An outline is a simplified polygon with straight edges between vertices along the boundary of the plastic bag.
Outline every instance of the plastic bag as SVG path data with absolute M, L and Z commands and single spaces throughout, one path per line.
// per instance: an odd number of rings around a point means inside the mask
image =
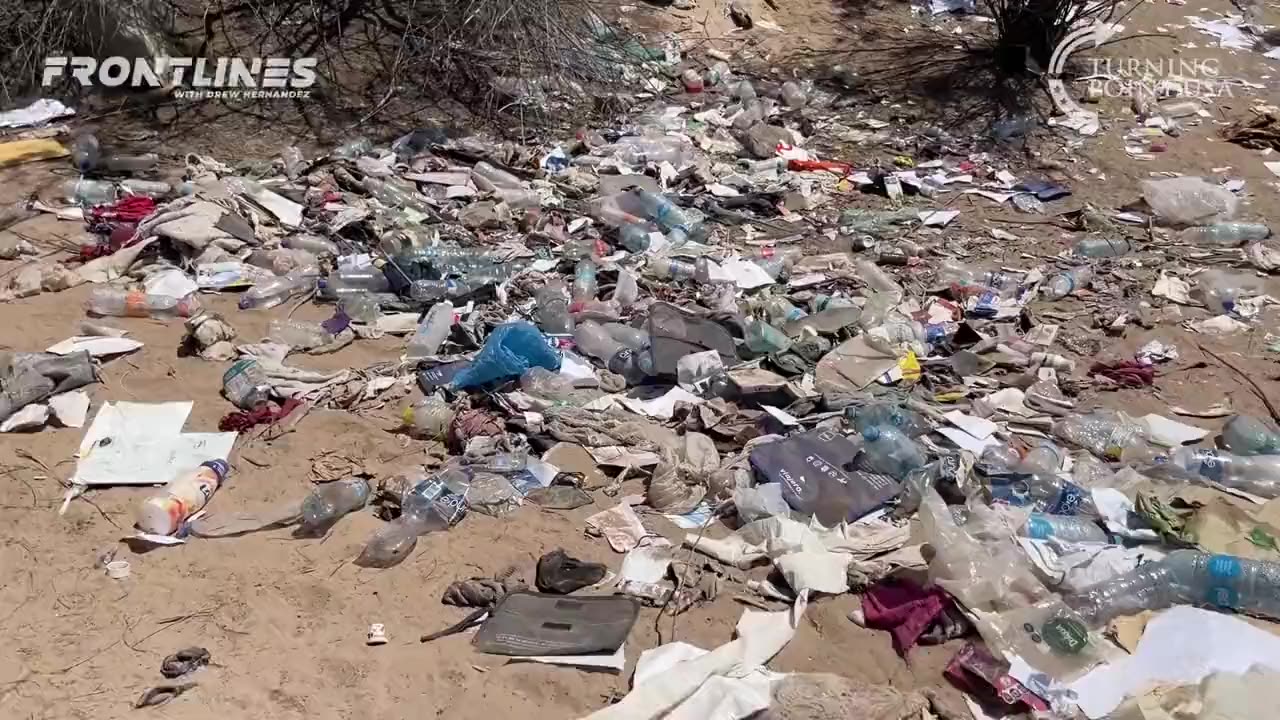
M 1142 194 L 1147 203 L 1162 220 L 1171 225 L 1200 225 L 1231 220 L 1237 211 L 1239 200 L 1232 192 L 1223 187 L 1211 184 L 1198 177 L 1178 177 L 1155 180 L 1146 180 L 1141 183 Z
M 529 322 L 513 322 L 498 327 L 490 335 L 470 366 L 455 375 L 453 386 L 458 389 L 472 388 L 496 381 L 519 377 L 532 367 L 542 367 L 552 370 L 560 370 L 561 358 L 559 352 L 550 347 L 542 333 Z

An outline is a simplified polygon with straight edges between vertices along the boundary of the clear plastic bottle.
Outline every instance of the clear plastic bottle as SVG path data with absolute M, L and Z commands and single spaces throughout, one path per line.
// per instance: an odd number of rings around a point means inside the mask
M 391 567 L 403 561 L 415 549 L 418 536 L 432 532 L 446 530 L 465 514 L 465 500 L 449 490 L 446 483 L 451 475 L 460 475 L 456 469 L 446 469 L 421 481 L 405 492 L 401 502 L 401 515 L 375 533 L 354 563 L 358 566 L 384 568 Z
M 228 400 L 243 410 L 252 410 L 259 405 L 268 401 L 272 392 L 272 386 L 256 360 L 252 358 L 245 358 L 234 363 L 223 375 L 223 391 Z
M 911 438 L 919 437 L 931 431 L 932 427 L 928 420 L 921 414 L 891 402 L 873 402 L 862 406 L 847 406 L 844 411 L 846 418 L 852 421 L 854 428 L 860 433 L 869 427 L 878 426 L 892 426 Z
M 635 223 L 627 222 L 619 226 L 618 231 L 619 243 L 631 253 L 643 253 L 650 247 L 651 241 L 650 235 L 652 231 L 649 225 L 642 223 Z
M 1083 266 L 1055 273 L 1048 277 L 1042 288 L 1045 297 L 1050 300 L 1057 300 L 1070 296 L 1080 289 L 1087 287 L 1094 275 L 1091 267 Z
M 485 161 L 481 161 L 474 166 L 471 173 L 471 178 L 476 187 L 483 191 L 491 192 L 500 188 L 523 189 L 523 183 L 515 175 L 500 169 Z
M 1139 613 L 1145 610 L 1160 610 L 1177 604 L 1208 605 L 1271 618 L 1280 618 L 1280 563 L 1246 559 L 1229 555 L 1215 555 L 1194 550 L 1175 550 L 1159 561 L 1143 565 L 1130 572 L 1105 581 L 1066 598 L 1067 602 L 1097 628 L 1117 617 Z
M 674 136 L 632 136 L 621 138 L 618 142 L 604 148 L 605 151 L 615 155 L 627 165 L 642 166 L 648 163 L 656 163 L 669 162 L 678 167 L 683 164 L 688 147 L 685 142 Z
M 419 439 L 434 440 L 443 438 L 449 425 L 456 413 L 452 406 L 440 396 L 432 395 L 404 409 L 402 417 L 404 427 L 411 436 Z
M 1271 229 L 1266 224 L 1236 222 L 1223 222 L 1210 225 L 1187 228 L 1178 235 L 1180 241 L 1188 244 L 1227 247 L 1238 247 L 1247 243 L 1263 240 L 1271 236 Z
M 91 133 L 85 133 L 76 137 L 71 146 L 70 150 L 73 163 L 77 169 L 82 175 L 90 172 L 97 168 L 100 157 L 100 145 L 95 135 Z
M 145 172 L 153 170 L 159 165 L 159 156 L 153 152 L 139 155 L 130 155 L 114 154 L 103 157 L 99 163 L 103 170 L 114 173 L 124 173 Z
M 686 235 L 689 231 L 689 221 L 685 212 L 664 195 L 638 188 L 630 191 L 631 199 L 642 210 L 645 217 L 654 222 L 668 232 L 680 232 Z
M 435 302 L 445 299 L 457 299 L 473 293 L 483 285 L 483 283 L 456 280 L 452 279 L 428 280 L 414 280 L 410 286 L 410 296 L 414 301 L 423 302 Z
M 913 470 L 926 464 L 926 459 L 924 453 L 917 444 L 894 426 L 884 425 L 873 425 L 862 430 L 861 434 L 864 442 L 863 451 L 867 467 L 874 471 L 902 480 Z
M 1197 290 L 1208 309 L 1216 314 L 1228 314 L 1233 312 L 1237 301 L 1243 294 L 1255 294 L 1263 291 L 1262 285 L 1257 278 L 1239 273 L 1228 273 L 1220 270 L 1212 269 L 1201 273 L 1197 280 Z
M 597 272 L 596 264 L 589 258 L 584 258 L 576 264 L 572 288 L 572 299 L 574 303 L 584 303 L 595 299 L 598 291 Z
M 316 276 L 308 270 L 302 270 L 256 284 L 241 296 L 238 302 L 239 309 L 267 309 L 278 306 L 292 297 L 305 291 L 315 285 Z
M 1033 512 L 1024 526 L 1020 528 L 1017 534 L 1034 539 L 1043 539 L 1054 538 L 1071 542 L 1109 543 L 1109 535 L 1092 518 L 1069 515 L 1061 515 Z
M 144 532 L 163 535 L 170 535 L 176 532 L 189 517 L 204 507 L 229 474 L 229 467 L 225 460 L 211 460 L 200 465 L 195 471 L 172 480 L 158 493 L 144 500 L 138 512 L 137 525 Z
M 330 333 L 317 323 L 309 323 L 276 318 L 269 323 L 267 336 L 271 341 L 281 343 L 297 349 L 309 349 L 325 345 L 333 341 L 334 337 Z
M 567 335 L 573 331 L 573 321 L 569 311 L 569 295 L 563 283 L 557 280 L 550 281 L 536 293 L 537 315 L 538 324 L 544 333 L 551 335 Z
M 298 532 L 301 537 L 319 537 L 325 535 L 343 516 L 359 510 L 365 506 L 371 494 L 369 484 L 361 478 L 350 478 L 345 480 L 328 483 L 317 487 L 302 501 L 302 519 Z
M 623 308 L 627 308 L 636 302 L 639 296 L 639 289 L 636 276 L 631 272 L 621 268 L 618 273 L 618 280 L 613 295 L 613 301 Z
M 612 338 L 624 346 L 633 350 L 641 350 L 650 346 L 650 338 L 648 333 L 644 330 L 620 323 L 606 323 L 602 326 Z
M 1072 254 L 1078 257 L 1093 258 L 1118 257 L 1126 255 L 1133 251 L 1134 247 L 1128 239 L 1085 238 L 1076 243 L 1072 250 Z
M 1168 463 L 1191 476 L 1198 477 L 1258 496 L 1269 499 L 1280 497 L 1280 455 L 1238 455 L 1210 448 L 1185 447 L 1176 449 L 1167 458 Z M 1164 458 L 1156 458 L 1157 464 L 1163 464 Z
M 1245 415 L 1236 415 L 1226 422 L 1222 432 L 1223 445 L 1233 454 L 1243 456 L 1280 454 L 1280 436 L 1273 429 L 1257 418 Z
M 381 310 L 379 302 L 372 294 L 364 293 L 352 293 L 341 297 L 339 307 L 352 321 L 364 324 L 374 324 L 381 316 Z
M 954 260 L 948 259 L 942 262 L 937 271 L 938 284 L 950 286 L 954 295 L 965 296 L 994 292 L 1002 296 L 1011 295 L 1016 289 L 1017 283 L 1006 274 L 995 271 L 986 271 L 976 270 Z
M 87 207 L 113 203 L 120 196 L 117 186 L 111 181 L 80 178 L 75 180 L 68 180 L 62 185 L 63 195 L 67 201 L 72 202 L 83 207 Z
M 281 153 L 281 161 L 287 177 L 291 179 L 297 179 L 302 173 L 306 169 L 307 163 L 300 149 L 295 146 L 287 146 Z
M 367 175 L 362 182 L 362 187 L 371 195 L 386 207 L 392 209 L 409 209 L 430 216 L 434 215 L 435 211 L 433 206 L 415 189 L 411 190 L 389 181 L 384 181 Z
M 91 292 L 87 305 L 88 313 L 99 316 L 167 318 L 180 317 L 190 317 L 202 308 L 194 293 L 182 298 L 160 295 L 147 294 L 144 290 L 126 290 L 109 287 L 98 287 Z
M 611 372 L 621 375 L 631 384 L 639 384 L 652 374 L 648 353 L 634 351 L 612 337 L 606 329 L 596 322 L 588 320 L 579 324 L 574 330 L 574 341 L 579 351 L 602 362 Z
M 808 97 L 802 88 L 795 81 L 786 81 L 781 87 L 781 96 L 784 102 L 791 108 L 802 108 L 808 101 Z
M 1106 409 L 1100 409 L 1089 413 L 1068 415 L 1052 425 L 1051 432 L 1055 437 L 1092 452 L 1099 457 L 1115 461 L 1122 461 L 1145 448 L 1145 431 L 1142 425 L 1122 412 Z
M 353 160 L 364 155 L 369 153 L 373 148 L 373 144 L 369 139 L 362 137 L 358 137 L 334 149 L 330 154 L 332 158 Z
M 127 179 L 120 182 L 120 188 L 125 194 L 133 196 L 143 196 L 157 199 L 166 197 L 172 192 L 173 188 L 170 184 L 165 182 L 134 179 Z
M 407 346 L 405 356 L 408 360 L 416 360 L 435 356 L 452 331 L 454 320 L 454 306 L 448 301 L 443 301 L 433 305 L 416 329 Z
M 877 292 L 896 294 L 900 297 L 903 292 L 902 287 L 891 277 L 871 261 L 863 259 L 859 259 L 854 263 L 858 276 L 868 287 Z
M 747 322 L 744 339 L 745 346 L 752 352 L 760 355 L 784 352 L 790 348 L 791 344 L 790 338 L 784 333 L 768 323 L 760 320 L 752 319 Z
M 784 298 L 778 297 L 772 297 L 765 302 L 763 308 L 765 313 L 771 322 L 775 324 L 782 324 L 799 320 L 808 316 L 805 311 L 797 307 Z
M 304 250 L 317 256 L 326 254 L 335 256 L 339 254 L 339 249 L 335 243 L 327 239 L 312 234 L 298 233 L 285 238 L 281 244 L 286 248 Z
M 659 256 L 649 259 L 644 268 L 646 273 L 657 279 L 667 279 L 679 281 L 694 280 L 698 273 L 696 263 L 671 258 L 666 256 Z

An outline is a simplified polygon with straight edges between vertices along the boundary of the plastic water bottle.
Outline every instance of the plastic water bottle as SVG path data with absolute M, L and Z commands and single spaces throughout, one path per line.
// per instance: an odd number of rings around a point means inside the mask
M 336 148 L 330 153 L 331 157 L 338 159 L 346 159 L 353 160 L 370 152 L 373 148 L 373 144 L 369 139 L 362 137 L 358 137 Z
M 363 293 L 359 294 L 349 294 L 341 298 L 339 305 L 340 309 L 354 322 L 369 324 L 375 323 L 381 316 L 381 308 L 378 300 L 372 294 Z
M 1237 273 L 1229 273 L 1218 270 L 1207 270 L 1198 277 L 1197 289 L 1209 310 L 1217 314 L 1233 313 L 1237 301 L 1241 295 L 1262 292 L 1262 287 L 1257 278 Z
M 1208 448 L 1179 448 L 1167 457 L 1168 463 L 1194 477 L 1198 477 L 1268 499 L 1280 497 L 1280 455 L 1263 455 L 1243 456 Z M 1166 461 L 1162 458 L 1157 458 L 1158 465 Z
M 333 341 L 334 337 L 330 333 L 317 323 L 308 323 L 283 319 L 274 319 L 269 323 L 267 336 L 271 341 L 287 345 L 299 349 L 309 349 L 325 345 Z
M 1094 626 L 1100 626 L 1121 615 L 1137 614 L 1144 610 L 1160 610 L 1177 604 L 1206 605 L 1280 619 L 1280 563 L 1246 559 L 1229 555 L 1215 555 L 1193 550 L 1175 550 L 1159 561 L 1143 565 L 1130 572 L 1100 583 L 1066 599 L 1067 603 L 1078 611 Z
M 1091 518 L 1079 516 L 1061 515 L 1033 512 L 1028 521 L 1019 531 L 1020 535 L 1034 539 L 1056 538 L 1064 541 L 1075 542 L 1109 543 L 1108 534 Z
M 344 289 L 359 289 L 371 292 L 387 292 L 390 288 L 390 284 L 384 273 L 379 269 L 372 267 L 361 267 L 359 268 L 339 268 L 328 276 L 327 280 L 330 287 L 340 292 Z
M 942 262 L 937 271 L 937 283 L 950 287 L 953 294 L 959 297 L 963 297 L 991 292 L 1003 296 L 1011 294 L 1016 289 L 1017 283 L 1006 274 L 995 271 L 976 270 L 954 260 L 949 259 Z
M 202 308 L 194 293 L 182 298 L 176 298 L 171 296 L 147 294 L 144 290 L 126 290 L 109 287 L 98 287 L 91 292 L 86 308 L 90 314 L 101 316 L 165 318 L 182 317 L 190 317 Z
M 584 258 L 577 263 L 572 287 L 572 299 L 574 303 L 583 303 L 595 299 L 598 291 L 597 272 L 596 264 L 589 258 Z
M 270 399 L 272 387 L 256 359 L 246 358 L 236 362 L 224 373 L 222 381 L 224 394 L 233 404 L 244 410 L 251 410 Z
M 598 323 L 588 320 L 579 324 L 574 331 L 574 340 L 578 350 L 604 363 L 609 370 L 622 376 L 631 384 L 639 383 L 652 374 L 648 354 L 634 351 L 612 337 L 610 333 Z
M 924 465 L 926 461 L 924 453 L 916 443 L 895 427 L 887 425 L 868 426 L 861 434 L 864 441 L 863 451 L 867 466 L 872 470 L 901 480 L 905 479 L 909 472 Z
M 1050 276 L 1042 287 L 1045 297 L 1050 300 L 1058 300 L 1074 294 L 1078 290 L 1088 286 L 1093 277 L 1092 267 L 1084 266 L 1058 272 Z
M 1234 247 L 1268 238 L 1271 234 L 1270 228 L 1264 224 L 1237 222 L 1224 222 L 1188 228 L 1179 233 L 1178 239 L 1182 242 L 1195 245 L 1204 245 L 1226 247 Z
M 649 347 L 651 343 L 649 334 L 644 330 L 620 323 L 605 323 L 603 327 L 613 339 L 629 349 L 640 350 Z
M 434 357 L 451 334 L 454 321 L 454 307 L 449 301 L 443 301 L 433 306 L 416 329 L 406 348 L 406 358 L 412 360 Z
M 694 263 L 663 256 L 651 258 L 644 267 L 646 273 L 658 279 L 666 279 L 678 281 L 693 280 L 698 276 L 698 266 Z
M 229 472 L 229 466 L 225 460 L 211 460 L 200 465 L 195 471 L 173 480 L 158 493 L 144 500 L 138 512 L 137 525 L 144 532 L 163 535 L 170 535 L 178 531 L 186 519 L 203 508 L 225 480 Z
M 72 144 L 70 150 L 73 163 L 77 169 L 82 175 L 90 172 L 97 167 L 100 156 L 100 145 L 95 135 L 91 133 L 85 133 L 78 136 Z
M 124 173 L 145 172 L 153 170 L 159 165 L 159 156 L 153 152 L 140 155 L 131 155 L 113 154 L 100 159 L 100 165 L 105 171 L 113 173 Z
M 110 181 L 81 178 L 74 180 L 69 180 L 62 184 L 62 188 L 65 199 L 83 207 L 88 207 L 113 203 L 120 196 L 116 184 Z
M 624 223 L 618 227 L 618 236 L 620 244 L 631 253 L 643 253 L 651 246 L 650 234 L 652 230 L 647 224 L 637 223 Z
M 632 272 L 621 268 L 618 273 L 618 280 L 614 291 L 612 300 L 622 308 L 626 308 L 635 303 L 639 296 L 639 290 L 637 278 Z
M 892 426 L 912 439 L 931 432 L 932 427 L 928 420 L 921 414 L 890 402 L 874 402 L 860 406 L 847 406 L 844 411 L 846 417 L 852 422 L 855 429 L 860 433 L 867 428 L 875 426 Z
M 419 482 L 405 493 L 401 501 L 401 515 L 374 534 L 355 562 L 357 566 L 384 568 L 396 565 L 409 555 L 416 546 L 417 537 L 435 531 L 446 530 L 465 514 L 465 499 L 448 489 L 445 482 L 446 476 L 457 471 L 447 470 Z
M 1124 460 L 1126 455 L 1131 455 L 1145 445 L 1145 428 L 1125 414 L 1114 410 L 1100 409 L 1086 414 L 1071 414 L 1051 425 L 1051 432 L 1055 437 L 1090 451 L 1099 457 L 1114 461 Z
M 1079 241 L 1073 248 L 1072 253 L 1079 257 L 1094 258 L 1117 257 L 1123 256 L 1133 251 L 1133 245 L 1126 239 L 1085 238 Z
M 322 536 L 345 515 L 363 508 L 369 499 L 371 492 L 368 482 L 359 478 L 350 478 L 345 480 L 324 484 L 317 487 L 302 501 L 302 518 L 298 535 L 312 537 Z
M 1251 416 L 1243 415 L 1235 415 L 1227 422 L 1222 432 L 1223 443 L 1233 454 L 1243 456 L 1280 454 L 1280 435 L 1260 420 Z
M 755 319 L 747 321 L 744 339 L 746 347 L 753 353 L 760 355 L 784 352 L 790 348 L 791 342 L 788 336 L 769 323 Z
M 282 304 L 290 298 L 307 290 L 315 284 L 316 278 L 309 270 L 293 271 L 287 275 L 274 278 L 263 283 L 256 284 L 241 296 L 238 302 L 239 309 L 268 309 Z
M 480 283 L 456 280 L 452 279 L 428 280 L 413 280 L 410 286 L 410 298 L 419 302 L 435 302 L 445 299 L 457 299 L 473 293 L 483 285 Z
M 551 335 L 569 335 L 573 329 L 573 320 L 569 313 L 569 296 L 562 282 L 556 280 L 546 284 L 543 288 L 536 293 L 537 313 L 538 324 L 544 333 Z
M 316 255 L 339 255 L 339 250 L 336 243 L 318 236 L 304 233 L 298 233 L 285 238 L 281 243 L 285 248 L 294 249 L 301 249 Z
M 676 231 L 685 235 L 689 232 L 688 219 L 684 211 L 672 202 L 665 195 L 638 188 L 631 191 L 634 199 L 642 209 L 646 217 L 668 232 Z
M 872 262 L 862 259 L 854 262 L 859 278 L 870 288 L 874 291 L 895 294 L 901 297 L 903 291 L 901 286 L 891 277 Z
M 763 308 L 772 323 L 783 324 L 807 317 L 807 313 L 783 298 L 773 297 L 766 301 Z
M 419 439 L 434 440 L 443 438 L 448 427 L 456 413 L 450 404 L 438 396 L 433 395 L 427 397 L 421 401 L 405 408 L 402 418 L 405 429 L 411 436 Z

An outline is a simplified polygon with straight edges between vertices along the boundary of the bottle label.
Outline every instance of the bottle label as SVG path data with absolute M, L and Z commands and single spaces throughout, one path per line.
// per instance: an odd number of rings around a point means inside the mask
M 1205 449 L 1197 453 L 1200 463 L 1199 474 L 1204 477 L 1216 482 L 1220 482 L 1222 480 L 1226 464 L 1220 456 L 1217 450 L 1211 449 Z
M 1048 621 L 1041 627 L 1041 634 L 1046 644 L 1057 653 L 1071 655 L 1079 654 L 1089 645 L 1089 641 L 1087 628 L 1080 622 L 1072 618 L 1058 617 Z
M 1028 482 L 1030 476 L 1012 473 L 1004 473 L 997 475 L 989 475 L 990 491 L 993 501 L 1018 507 L 1025 507 L 1031 503 Z
M 147 298 L 145 291 L 135 290 L 127 293 L 125 300 L 124 315 L 128 317 L 148 317 Z
M 1062 481 L 1062 488 L 1057 498 L 1045 511 L 1050 514 L 1069 515 L 1074 515 L 1078 514 L 1088 495 L 1084 489 L 1068 481 Z
M 1046 539 L 1054 535 L 1052 523 L 1041 517 L 1032 516 L 1029 521 L 1028 526 L 1028 537 L 1035 539 Z
M 1235 608 L 1239 607 L 1239 595 L 1234 586 L 1243 572 L 1243 566 L 1238 558 L 1228 555 L 1214 555 L 1208 560 L 1207 567 L 1209 578 L 1209 585 L 1205 591 L 1205 601 L 1218 607 Z

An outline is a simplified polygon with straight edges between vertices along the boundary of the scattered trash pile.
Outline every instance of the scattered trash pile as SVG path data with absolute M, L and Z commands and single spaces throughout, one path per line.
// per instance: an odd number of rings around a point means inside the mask
M 1177 321 L 1206 334 L 1251 329 L 1270 299 L 1255 276 L 1194 268 L 1226 255 L 1271 272 L 1280 266 L 1267 226 L 1235 220 L 1240 201 L 1229 186 L 1183 176 L 1143 182 L 1144 212 L 1081 211 L 1071 245 L 1024 268 L 986 267 L 982 253 L 947 235 L 956 188 L 1036 214 L 1070 191 L 1044 179 L 1020 179 L 986 155 L 863 168 L 807 150 L 795 128 L 819 118 L 830 99 L 814 86 L 737 78 L 724 61 L 680 74 L 686 105 L 644 104 L 625 127 L 582 131 L 570 142 L 533 149 L 421 128 L 385 146 L 357 138 L 318 158 L 287 147 L 271 166 L 235 166 L 190 154 L 181 183 L 144 179 L 160 159 L 112 153 L 84 134 L 69 149 L 80 176 L 63 189 L 72 208 L 35 207 L 84 222 L 90 236 L 71 263 L 34 262 L 13 280 L 12 298 L 92 282 L 83 334 L 44 352 L 5 356 L 3 429 L 29 429 L 89 408 L 54 402 L 95 380 L 95 359 L 137 349 L 101 316 L 183 320 L 187 351 L 226 367 L 222 387 L 230 406 L 218 433 L 182 433 L 192 403 L 106 403 L 82 440 L 73 488 L 130 483 L 165 485 L 139 508 L 137 541 L 154 544 L 211 541 L 287 526 L 299 537 L 321 537 L 369 505 L 385 520 L 354 563 L 388 569 L 477 512 L 519 522 L 524 504 L 561 512 L 602 502 L 585 527 L 622 557 L 599 564 L 554 551 L 540 558 L 531 590 L 518 568 L 453 583 L 441 602 L 473 609 L 461 622 L 422 635 L 423 643 L 476 626 L 477 650 L 531 661 L 623 670 L 626 640 L 643 606 L 674 615 L 730 592 L 746 605 L 735 639 L 710 651 L 674 640 L 641 653 L 630 693 L 592 718 L 795 716 L 808 697 L 815 717 L 915 718 L 939 700 L 831 676 L 775 673 L 765 665 L 791 638 L 809 602 L 854 591 L 862 599 L 851 621 L 890 633 L 899 652 L 967 637 L 946 671 L 975 714 L 1030 711 L 1049 717 L 1124 717 L 1153 683 L 1196 685 L 1205 706 L 1232 701 L 1221 685 L 1265 688 L 1272 670 L 1233 675 L 1255 663 L 1280 669 L 1280 640 L 1228 612 L 1280 620 L 1280 521 L 1270 511 L 1280 491 L 1280 437 L 1271 423 L 1224 408 L 1169 413 L 1227 420 L 1218 448 L 1204 443 L 1210 431 L 1160 414 L 1133 415 L 1098 402 L 1100 391 L 1152 386 L 1190 347 L 1154 340 L 1129 357 L 1110 357 L 1102 343 L 1131 324 L 1154 325 L 1152 309 L 1177 309 Z M 290 504 L 230 515 L 216 506 L 237 443 L 257 442 L 316 407 L 368 412 L 399 406 L 401 431 L 424 449 L 420 460 L 385 478 L 342 467 Z M 370 367 L 321 373 L 294 363 L 297 354 L 327 353 L 387 335 L 404 337 L 402 356 Z M 282 307 L 312 301 L 333 309 L 325 322 L 296 321 Z M 276 309 L 264 338 L 242 338 L 238 319 Z M 1120 292 L 1141 276 L 1155 280 L 1150 302 Z M 212 313 L 210 296 L 238 292 L 236 312 Z M 667 520 L 688 532 L 677 546 L 652 528 Z M 368 643 L 396 642 L 395 629 L 373 625 Z M 186 690 L 178 685 L 156 689 L 166 699 Z

